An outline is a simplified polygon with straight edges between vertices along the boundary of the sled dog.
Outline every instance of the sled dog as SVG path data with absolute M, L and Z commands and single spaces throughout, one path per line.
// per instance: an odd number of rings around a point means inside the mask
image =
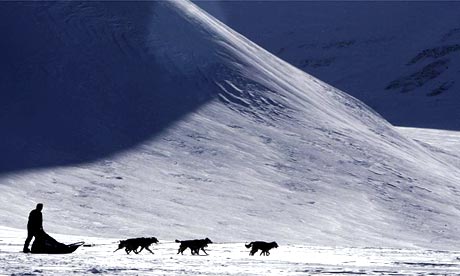
M 245 244 L 245 247 L 248 248 L 252 248 L 249 254 L 250 256 L 254 255 L 260 248 L 261 252 L 260 255 L 262 255 L 269 256 L 270 254 L 269 250 L 273 249 L 278 247 L 278 244 L 275 242 L 269 242 L 259 241 L 255 241 L 248 244 Z
M 204 249 L 204 247 L 207 247 L 207 245 L 213 242 L 208 238 L 204 238 L 206 239 L 187 240 L 183 241 L 176 240 L 175 239 L 176 243 L 180 243 L 180 245 L 177 254 L 181 253 L 182 254 L 188 248 L 190 248 L 192 256 L 193 255 L 199 255 L 200 248 L 207 256 L 208 254 Z
M 143 237 L 141 238 L 135 238 L 124 240 L 119 241 L 119 244 L 118 248 L 114 252 L 123 248 L 125 248 L 125 251 L 128 255 L 132 250 L 135 254 L 139 254 L 144 248 L 151 253 L 154 254 L 148 247 L 154 243 L 156 244 L 159 242 L 157 238 L 153 237 Z

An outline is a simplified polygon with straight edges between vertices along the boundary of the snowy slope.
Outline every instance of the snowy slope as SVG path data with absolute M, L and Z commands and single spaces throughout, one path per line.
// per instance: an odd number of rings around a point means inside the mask
M 398 131 L 409 138 L 415 140 L 423 146 L 427 148 L 431 151 L 436 152 L 438 156 L 443 156 L 444 159 L 448 159 L 451 164 L 455 165 L 460 168 L 460 132 L 456 131 L 429 129 L 405 128 L 398 128 Z
M 444 158 L 399 134 L 392 126 L 361 102 L 282 61 L 186 1 L 160 1 L 156 2 L 81 2 L 7 4 L 11 22 L 21 13 L 37 14 L 35 25 L 29 27 L 38 43 L 9 47 L 11 62 L 19 70 L 7 72 L 17 78 L 23 77 L 33 84 L 45 83 L 39 90 L 9 81 L 6 95 L 22 92 L 24 96 L 13 100 L 2 119 L 6 126 L 3 148 L 7 153 L 3 161 L 0 191 L 0 219 L 4 226 L 24 228 L 27 213 L 39 201 L 44 203 L 45 229 L 52 233 L 121 237 L 155 235 L 161 240 L 183 239 L 207 236 L 217 242 L 240 242 L 256 239 L 276 240 L 280 243 L 306 243 L 314 245 L 406 246 L 447 247 L 455 246 L 459 225 L 459 169 Z M 64 46 L 55 54 L 48 53 L 41 45 Z M 42 111 L 26 113 L 30 106 Z M 13 57 L 20 58 L 24 64 L 16 63 Z M 25 73 L 28 68 L 41 69 Z M 32 133 L 22 123 L 36 131 Z
M 460 3 L 453 1 L 197 1 L 195 2 L 236 30 L 284 60 L 358 98 L 377 111 L 393 124 L 401 126 L 460 130 L 459 88 L 460 58 Z

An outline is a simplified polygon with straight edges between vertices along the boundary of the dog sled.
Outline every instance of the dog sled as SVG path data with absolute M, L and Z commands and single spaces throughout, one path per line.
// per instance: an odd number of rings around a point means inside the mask
M 71 244 L 64 244 L 57 241 L 46 233 L 42 231 L 42 233 L 36 236 L 31 248 L 31 253 L 40 254 L 68 254 L 73 252 L 77 250 L 80 246 L 84 244 L 84 242 L 79 242 Z

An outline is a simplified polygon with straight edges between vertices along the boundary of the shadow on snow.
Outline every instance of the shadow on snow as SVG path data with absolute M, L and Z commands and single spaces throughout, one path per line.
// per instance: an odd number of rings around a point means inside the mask
M 159 134 L 174 122 L 214 98 L 217 89 L 203 72 L 211 72 L 217 64 L 202 64 L 193 58 L 193 48 L 188 49 L 187 40 L 180 44 L 181 36 L 189 36 L 189 40 L 199 43 L 200 39 L 195 30 L 177 14 L 154 2 L 11 2 L 1 4 L 0 23 L 4 33 L 0 48 L 2 59 L 0 66 L 0 123 L 1 127 L 0 150 L 0 174 L 32 168 L 66 165 L 96 160 L 134 146 Z

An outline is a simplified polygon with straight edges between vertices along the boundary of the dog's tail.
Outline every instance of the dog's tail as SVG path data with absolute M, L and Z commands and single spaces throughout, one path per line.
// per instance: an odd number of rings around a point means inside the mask
M 117 248 L 119 249 L 116 249 L 113 253 L 119 250 L 120 249 L 122 248 Z
M 252 246 L 253 242 L 252 242 L 248 244 L 245 244 L 245 246 L 246 248 L 250 248 Z
M 176 243 L 180 243 L 181 241 L 176 239 L 175 241 Z

